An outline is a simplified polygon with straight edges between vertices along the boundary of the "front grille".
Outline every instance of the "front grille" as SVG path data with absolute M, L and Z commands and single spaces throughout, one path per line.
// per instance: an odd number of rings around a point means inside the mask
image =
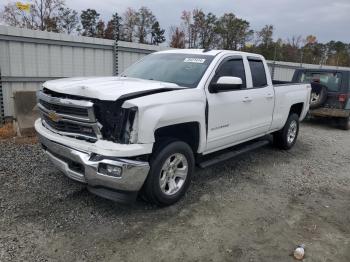
M 70 107 L 65 105 L 52 104 L 41 99 L 40 98 L 39 103 L 43 106 L 48 110 L 53 111 L 54 111 L 57 113 L 69 115 L 73 115 L 77 116 L 88 117 L 88 110 L 85 108 Z
M 79 134 L 84 136 L 88 136 L 94 138 L 96 138 L 96 134 L 91 126 L 84 126 L 79 124 L 63 121 L 54 122 L 45 115 L 43 115 L 43 119 L 45 122 L 47 124 L 52 128 L 58 131 L 64 132 L 67 133 Z
M 40 109 L 44 126 L 54 132 L 67 136 L 85 140 L 89 142 L 95 142 L 100 136 L 100 129 L 96 120 L 93 107 L 93 103 L 89 101 L 77 100 L 55 97 L 39 91 L 38 98 L 39 105 L 38 108 Z

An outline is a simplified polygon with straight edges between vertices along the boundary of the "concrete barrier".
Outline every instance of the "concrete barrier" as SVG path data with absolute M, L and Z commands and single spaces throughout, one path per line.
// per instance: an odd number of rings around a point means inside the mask
M 14 107 L 16 115 L 17 122 L 17 135 L 22 136 L 31 136 L 35 134 L 34 125 L 35 120 L 39 117 L 39 113 L 36 104 L 37 104 L 36 99 L 36 92 L 30 91 L 18 91 L 14 93 Z

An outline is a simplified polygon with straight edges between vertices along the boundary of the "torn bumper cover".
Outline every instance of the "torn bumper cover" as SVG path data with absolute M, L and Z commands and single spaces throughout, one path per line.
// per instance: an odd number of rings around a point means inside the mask
M 72 144 L 66 143 L 63 144 L 53 140 L 52 137 L 61 135 L 55 134 L 43 127 L 41 121 L 37 120 L 35 126 L 38 136 L 43 148 L 55 166 L 67 176 L 72 179 L 88 185 L 88 190 L 93 193 L 100 196 L 114 201 L 123 202 L 130 202 L 136 199 L 137 193 L 141 188 L 146 178 L 150 168 L 148 162 L 142 161 L 137 161 L 120 157 L 103 155 L 93 152 L 66 146 Z M 119 152 L 116 149 L 116 154 Z

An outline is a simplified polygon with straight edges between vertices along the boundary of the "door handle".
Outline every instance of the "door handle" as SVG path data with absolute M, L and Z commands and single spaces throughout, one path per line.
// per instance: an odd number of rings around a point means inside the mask
M 265 97 L 268 99 L 272 99 L 274 96 L 274 95 L 269 93 L 269 95 L 268 93 Z
M 251 102 L 252 100 L 252 98 L 248 97 L 243 97 L 245 98 L 241 101 L 244 102 Z

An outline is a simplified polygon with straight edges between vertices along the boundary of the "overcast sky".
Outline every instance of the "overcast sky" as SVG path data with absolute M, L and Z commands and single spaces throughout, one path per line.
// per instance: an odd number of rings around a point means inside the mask
M 180 17 L 182 10 L 192 10 L 195 8 L 200 8 L 207 12 L 211 12 L 219 16 L 227 12 L 232 12 L 239 17 L 248 20 L 251 24 L 252 29 L 258 30 L 266 24 L 272 24 L 275 28 L 275 38 L 280 38 L 285 39 L 294 35 L 300 35 L 305 36 L 311 34 L 316 35 L 320 42 L 326 42 L 332 40 L 338 40 L 350 43 L 350 0 L 150 0 L 146 1 L 138 0 L 66 0 L 67 5 L 72 8 L 79 10 L 90 8 L 96 9 L 101 15 L 104 20 L 108 20 L 116 10 L 121 15 L 128 6 L 137 9 L 142 6 L 146 6 L 150 8 L 156 16 L 162 27 L 168 30 L 171 25 L 178 25 L 180 22 Z

